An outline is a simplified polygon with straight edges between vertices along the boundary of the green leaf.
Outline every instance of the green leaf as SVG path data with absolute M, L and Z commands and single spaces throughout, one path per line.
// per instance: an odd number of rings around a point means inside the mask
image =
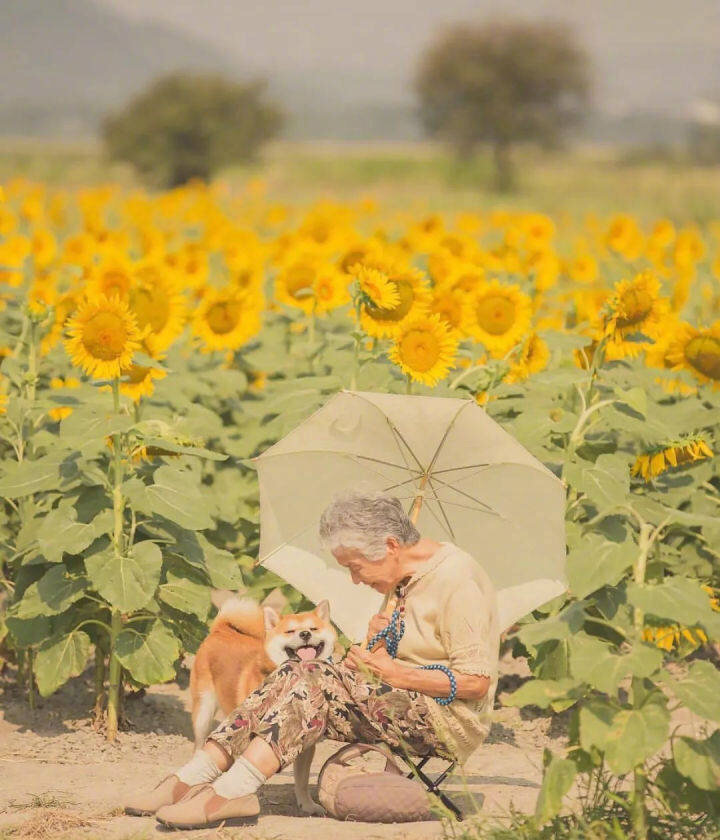
M 699 788 L 703 790 L 717 791 L 720 787 L 720 730 L 716 730 L 708 739 L 698 740 L 682 736 L 673 740 L 673 757 L 677 770 L 684 776 L 688 778 Z
M 548 708 L 555 701 L 565 698 L 577 685 L 577 680 L 570 678 L 563 678 L 558 680 L 531 679 L 509 695 L 503 695 L 502 704 L 506 706 L 513 706 L 520 707 L 528 705 L 535 705 L 541 708 Z
M 34 618 L 26 619 L 19 618 L 16 614 L 19 602 L 11 607 L 6 616 L 6 624 L 14 640 L 22 646 L 38 645 L 47 638 L 51 631 L 50 619 L 44 616 L 38 616 Z
M 569 551 L 567 562 L 567 571 L 570 592 L 580 600 L 604 586 L 617 584 L 631 565 L 638 551 L 637 545 L 630 539 L 620 543 L 607 540 L 595 533 L 590 533 Z
M 585 620 L 585 614 L 582 602 L 574 602 L 559 614 L 542 620 L 522 625 L 517 632 L 518 637 L 523 644 L 535 646 L 541 642 L 551 639 L 567 639 L 581 628 Z
M 640 642 L 635 644 L 628 653 L 614 653 L 608 644 L 584 633 L 579 633 L 569 639 L 571 670 L 574 677 L 609 695 L 616 695 L 619 682 L 629 675 L 641 677 L 649 677 L 662 667 L 663 659 L 663 652 L 656 647 Z
M 39 648 L 35 662 L 35 671 L 39 693 L 45 698 L 52 693 L 69 679 L 82 673 L 87 663 L 90 651 L 91 641 L 86 633 L 79 631 L 74 631 L 57 639 L 53 638 L 45 641 Z
M 662 748 L 667 739 L 670 716 L 664 702 L 664 697 L 659 701 L 656 691 L 637 709 L 622 709 L 614 716 L 607 732 L 605 744 L 605 756 L 611 769 L 618 775 L 624 775 L 653 755 Z
M 209 588 L 169 572 L 167 576 L 167 582 L 161 585 L 159 589 L 159 596 L 161 600 L 182 612 L 195 614 L 201 619 L 206 619 L 211 605 Z
M 580 744 L 584 750 L 589 751 L 592 746 L 604 752 L 608 733 L 615 715 L 620 711 L 616 701 L 595 697 L 587 700 L 582 704 L 579 714 L 579 724 Z
M 642 387 L 635 387 L 628 390 L 624 390 L 619 388 L 615 388 L 615 393 L 619 401 L 629 406 L 635 411 L 643 416 L 647 416 L 647 395 L 645 391 Z
M 165 517 L 185 528 L 199 530 L 212 527 L 212 520 L 207 509 L 201 489 L 194 482 L 194 477 L 187 471 L 180 470 L 170 466 L 161 466 L 154 472 L 154 484 L 146 488 L 146 497 L 153 512 Z
M 94 540 L 96 535 L 95 528 L 91 525 L 77 522 L 77 513 L 72 505 L 61 504 L 58 508 L 51 510 L 44 518 L 37 535 L 39 546 L 48 562 L 57 563 L 61 562 L 64 553 L 73 554 L 80 554 Z
M 630 475 L 626 458 L 619 454 L 606 454 L 601 455 L 593 462 L 577 458 L 567 463 L 565 468 L 568 481 L 576 489 L 586 494 L 589 499 L 601 509 L 621 504 L 627 499 L 629 492 Z
M 222 589 L 230 589 L 235 590 L 245 585 L 239 563 L 230 552 L 217 548 L 203 538 L 201 542 L 203 546 L 207 571 L 213 586 Z
M 73 603 L 82 598 L 89 582 L 83 577 L 71 577 L 64 566 L 57 565 L 45 573 L 42 578 L 28 587 L 18 605 L 16 614 L 18 618 L 27 619 L 58 614 L 64 611 Z
M 669 687 L 677 698 L 692 711 L 698 715 L 709 720 L 720 723 L 720 672 L 710 661 L 696 660 L 690 664 L 687 675 L 677 680 L 664 670 L 658 677 L 661 682 Z
M 121 631 L 116 640 L 115 651 L 120 662 L 138 683 L 149 685 L 174 679 L 175 673 L 174 664 L 180 653 L 180 643 L 171 630 L 159 620 L 154 620 L 144 635 L 133 628 L 127 628 Z
M 185 446 L 160 438 L 151 438 L 143 441 L 144 445 L 148 447 L 156 447 L 161 451 L 177 454 L 187 454 L 205 458 L 209 460 L 222 461 L 226 460 L 228 456 L 225 454 L 212 451 L 203 447 L 189 446 Z
M 648 584 L 642 585 L 629 581 L 627 588 L 627 598 L 631 604 L 640 608 L 646 613 L 662 619 L 669 619 L 690 627 L 701 625 L 711 639 L 720 639 L 720 613 L 712 610 L 708 596 L 697 580 L 676 575 L 666 578 L 661 584 Z
M 112 548 L 85 559 L 85 567 L 95 590 L 113 606 L 126 613 L 144 607 L 152 597 L 159 582 L 162 564 L 162 554 L 159 547 L 151 539 L 133 544 L 126 557 L 117 558 Z
M 60 479 L 60 465 L 61 459 L 58 455 L 52 454 L 35 460 L 13 461 L 7 461 L 3 464 L 2 475 L 0 479 L 0 496 L 14 499 L 24 497 L 39 492 L 56 488 Z
M 553 755 L 549 763 L 545 768 L 541 787 L 536 804 L 535 815 L 541 825 L 558 814 L 561 808 L 563 799 L 571 787 L 578 772 L 576 764 L 570 759 L 566 759 Z

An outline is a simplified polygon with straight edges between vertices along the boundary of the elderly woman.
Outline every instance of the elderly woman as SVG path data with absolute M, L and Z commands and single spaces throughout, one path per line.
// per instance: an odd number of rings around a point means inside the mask
M 471 556 L 452 543 L 422 538 L 395 496 L 353 493 L 338 498 L 322 513 L 319 536 L 341 566 L 348 569 L 354 583 L 367 585 L 386 595 L 384 607 L 392 596 L 398 599 L 392 627 L 382 613 L 372 617 L 369 635 L 386 634 L 367 651 L 353 645 L 342 662 L 288 661 L 273 671 L 209 737 L 203 749 L 144 798 L 140 806 L 155 812 L 162 823 L 178 828 L 209 827 L 223 822 L 253 821 L 259 812 L 256 790 L 270 777 L 323 737 L 350 742 L 384 742 L 419 755 L 431 753 L 464 762 L 487 736 L 497 681 L 499 637 L 495 590 L 485 570 Z

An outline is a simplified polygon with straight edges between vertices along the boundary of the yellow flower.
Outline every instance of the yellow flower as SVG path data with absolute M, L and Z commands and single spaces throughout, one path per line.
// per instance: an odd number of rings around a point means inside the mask
M 714 453 L 703 437 L 695 436 L 682 440 L 669 441 L 659 447 L 638 456 L 630 470 L 631 475 L 640 475 L 647 481 L 673 467 L 709 457 L 713 457 Z
M 430 307 L 431 312 L 438 314 L 443 321 L 452 329 L 461 332 L 466 318 L 466 296 L 460 292 L 448 288 L 440 287 L 435 287 Z
M 660 284 L 658 278 L 648 270 L 639 273 L 631 280 L 623 280 L 614 286 L 613 293 L 607 302 L 608 313 L 604 323 L 604 334 L 609 337 L 612 343 L 621 344 L 626 337 L 635 332 L 640 332 L 652 339 L 660 336 L 663 326 L 663 320 L 669 312 L 669 302 L 659 296 Z
M 203 342 L 202 351 L 209 352 L 216 350 L 236 350 L 259 332 L 261 326 L 259 298 L 248 294 L 242 294 L 235 289 L 227 287 L 219 290 L 210 289 L 201 302 L 193 320 L 193 331 Z
M 391 336 L 411 318 L 428 312 L 431 296 L 421 271 L 411 268 L 394 270 L 388 274 L 388 281 L 394 288 L 398 296 L 398 303 L 390 307 L 380 307 L 364 303 L 361 308 L 360 325 L 368 335 L 378 338 Z
M 457 339 L 438 314 L 421 314 L 405 321 L 395 334 L 393 344 L 388 354 L 391 361 L 400 367 L 403 372 L 414 380 L 432 386 L 445 377 L 452 368 L 457 350 Z
M 74 365 L 81 367 L 87 374 L 96 378 L 109 379 L 120 377 L 122 369 L 131 366 L 133 353 L 140 348 L 141 333 L 134 315 L 129 308 L 127 302 L 115 297 L 109 298 L 104 295 L 95 295 L 83 301 L 66 327 L 70 337 L 63 343 Z
M 326 265 L 317 272 L 314 280 L 312 290 L 316 301 L 315 312 L 323 314 L 338 308 L 350 302 L 350 295 L 348 289 L 348 277 L 332 265 Z
M 500 358 L 524 337 L 530 326 L 532 313 L 532 301 L 516 284 L 503 284 L 496 280 L 483 283 L 470 299 L 466 324 L 466 332 L 481 342 L 493 357 Z
M 122 371 L 122 375 L 127 381 L 120 381 L 120 392 L 129 397 L 135 402 L 139 402 L 143 396 L 151 396 L 154 391 L 154 380 L 166 378 L 167 372 L 158 368 L 152 367 L 147 367 L 136 364 L 132 364 L 129 368 Z M 155 357 L 159 362 L 162 357 Z
M 314 304 L 313 286 L 320 263 L 318 256 L 305 253 L 291 256 L 285 262 L 278 272 L 275 281 L 275 296 L 278 301 L 302 310 L 308 314 L 312 311 Z
M 359 288 L 368 300 L 369 305 L 379 308 L 389 309 L 397 306 L 400 302 L 400 296 L 396 285 L 392 283 L 385 273 L 377 269 L 358 264 L 352 273 L 357 281 Z
M 700 329 L 686 322 L 681 322 L 678 326 L 666 351 L 666 357 L 674 370 L 683 369 L 688 370 L 702 383 L 710 383 L 714 390 L 720 389 L 720 319 L 708 328 Z
M 510 383 L 523 381 L 533 373 L 538 372 L 546 368 L 550 357 L 550 353 L 547 343 L 533 331 L 525 340 L 522 345 L 519 358 L 513 361 L 503 381 Z
M 152 356 L 167 349 L 183 330 L 186 312 L 185 299 L 169 275 L 167 267 L 155 260 L 148 260 L 138 265 L 136 274 L 138 281 L 129 288 L 128 295 L 129 307 L 136 316 L 140 329 L 147 329 L 146 344 Z

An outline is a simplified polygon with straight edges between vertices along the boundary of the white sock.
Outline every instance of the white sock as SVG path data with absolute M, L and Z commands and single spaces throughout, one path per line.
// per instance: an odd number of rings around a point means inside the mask
M 194 754 L 191 760 L 180 768 L 175 773 L 181 781 L 189 785 L 194 785 L 206 782 L 212 782 L 221 775 L 221 771 L 206 752 L 202 750 L 197 750 Z
M 228 799 L 254 793 L 267 781 L 267 777 L 256 767 L 241 755 L 235 760 L 234 764 L 213 783 L 213 788 L 218 795 Z

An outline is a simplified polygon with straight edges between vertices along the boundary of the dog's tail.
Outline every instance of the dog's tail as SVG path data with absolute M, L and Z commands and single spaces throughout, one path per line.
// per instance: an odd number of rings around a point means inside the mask
M 222 628 L 227 627 L 239 633 L 243 633 L 258 639 L 263 639 L 265 635 L 264 616 L 261 608 L 258 603 L 251 598 L 234 596 L 227 599 L 222 605 L 211 627 L 211 632 Z

